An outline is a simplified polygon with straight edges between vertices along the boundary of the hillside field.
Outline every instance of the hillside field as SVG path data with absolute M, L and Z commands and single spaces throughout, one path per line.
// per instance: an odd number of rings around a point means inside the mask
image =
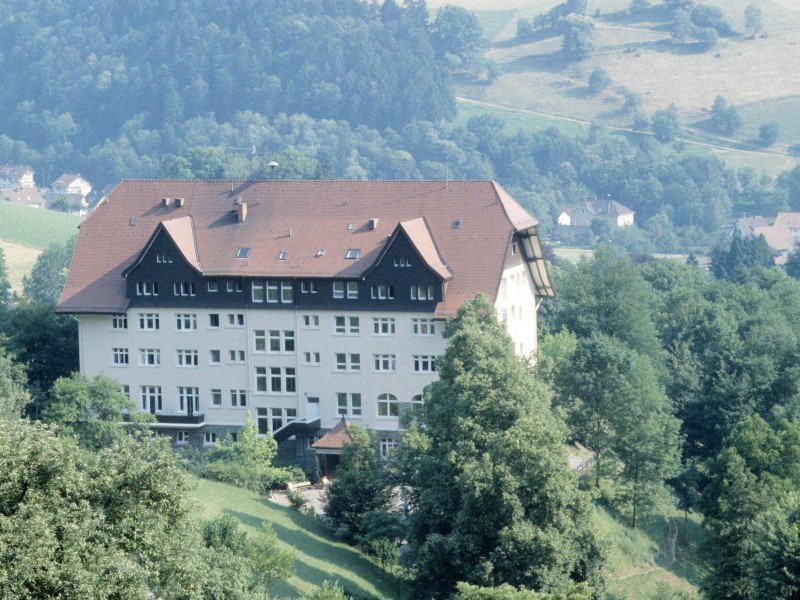
M 555 126 L 571 134 L 579 123 L 584 127 L 593 122 L 624 129 L 632 126 L 633 113 L 624 109 L 620 86 L 635 91 L 642 100 L 638 110 L 647 115 L 675 103 L 686 130 L 687 150 L 714 153 L 734 168 L 748 166 L 774 175 L 800 164 L 800 126 L 795 116 L 800 105 L 797 83 L 800 79 L 800 3 L 789 0 L 765 0 L 757 5 L 762 9 L 765 35 L 752 39 L 744 33 L 743 12 L 750 0 L 712 0 L 703 4 L 720 8 L 735 34 L 720 38 L 715 47 L 704 53 L 689 45 L 676 45 L 670 39 L 670 16 L 658 6 L 634 17 L 626 14 L 630 0 L 590 0 L 587 13 L 596 20 L 596 50 L 585 60 L 570 64 L 560 56 L 561 36 L 554 36 L 521 43 L 515 39 L 517 19 L 531 19 L 560 3 L 556 0 L 525 2 L 518 0 L 455 0 L 451 3 L 475 12 L 490 43 L 485 56 L 496 64 L 500 75 L 493 82 L 462 82 L 457 88 L 459 111 L 476 111 L 475 101 L 485 103 L 483 108 L 503 118 L 512 116 L 510 127 L 520 122 L 535 127 Z M 738 107 L 744 124 L 732 139 L 715 136 L 707 129 L 708 114 L 717 94 Z M 587 84 L 589 74 L 598 65 L 607 71 L 613 82 L 606 91 L 590 95 Z M 777 144 L 763 149 L 757 143 L 759 125 L 772 120 L 780 124 Z M 429 2 L 432 15 L 446 2 Z M 527 111 L 530 121 L 519 113 L 510 116 L 509 111 Z M 474 104 L 466 109 L 468 99 Z
M 81 217 L 59 212 L 32 208 L 8 202 L 0 202 L 0 240 L 16 243 L 36 249 L 42 250 L 52 243 L 62 243 L 77 233 L 77 228 L 81 221 Z

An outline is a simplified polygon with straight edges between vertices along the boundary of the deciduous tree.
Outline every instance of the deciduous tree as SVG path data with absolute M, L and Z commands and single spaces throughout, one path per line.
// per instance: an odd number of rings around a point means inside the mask
M 591 509 L 567 465 L 562 445 L 566 431 L 550 411 L 547 390 L 514 353 L 512 342 L 498 321 L 493 307 L 481 296 L 462 305 L 457 318 L 446 326 L 447 350 L 438 363 L 440 379 L 431 385 L 423 409 L 414 416 L 400 450 L 405 474 L 412 487 L 409 541 L 412 547 L 412 571 L 416 587 L 424 596 L 442 597 L 451 594 L 458 580 L 487 587 L 506 583 L 538 591 L 565 592 L 575 582 L 586 581 L 601 587 L 599 571 L 603 558 L 591 525 Z

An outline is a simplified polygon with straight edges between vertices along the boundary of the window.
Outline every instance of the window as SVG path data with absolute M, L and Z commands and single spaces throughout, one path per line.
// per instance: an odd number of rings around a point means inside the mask
M 124 384 L 122 385 L 121 386 L 121 392 L 129 401 L 130 399 L 130 387 L 128 384 Z
M 175 296 L 195 296 L 196 292 L 195 283 L 193 282 L 175 282 L 173 286 Z
M 372 285 L 370 289 L 371 293 L 371 298 L 374 299 L 384 300 L 387 299 L 394 299 L 394 285 Z
M 411 286 L 410 291 L 410 296 L 412 300 L 434 300 L 433 286 Z
M 293 286 L 291 281 L 282 281 L 280 285 L 281 293 L 281 303 L 293 303 Z
M 178 408 L 179 412 L 187 412 L 190 414 L 199 413 L 199 389 L 196 387 L 188 387 L 178 386 Z
M 235 286 L 235 285 L 234 281 L 230 280 L 226 282 L 226 291 L 230 293 L 234 292 Z
M 189 443 L 189 435 L 187 431 L 180 430 L 176 432 L 176 442 L 175 440 L 176 445 L 185 445 Z
M 319 328 L 319 315 L 303 315 L 302 318 L 304 328 L 314 329 Z
M 399 403 L 397 397 L 392 394 L 384 393 L 378 396 L 377 406 L 378 416 L 381 417 L 399 417 Z
M 305 365 L 316 366 L 320 365 L 320 352 L 303 352 L 304 362 Z
M 359 317 L 334 316 L 335 324 L 335 334 L 341 334 L 358 335 L 360 331 L 360 324 Z
M 394 261 L 394 267 L 409 267 L 411 266 L 411 262 L 409 258 L 395 258 Z
M 394 450 L 399 446 L 398 440 L 390 438 L 380 438 L 380 454 L 381 458 L 385 459 L 389 457 Z
M 412 407 L 420 406 L 423 405 L 423 397 L 422 393 L 417 395 L 413 396 L 411 400 Z
M 294 352 L 295 348 L 295 332 L 290 330 L 269 330 L 269 351 L 272 353 L 277 353 L 281 352 L 290 353 Z
M 207 281 L 207 288 L 208 292 L 218 292 L 219 286 L 218 281 L 215 279 L 211 279 Z
M 287 259 L 288 255 L 288 251 L 280 251 L 279 253 L 278 260 L 280 261 L 284 261 Z
M 432 373 L 436 372 L 435 356 L 425 355 L 414 355 L 413 357 L 414 371 L 420 373 Z
M 228 313 L 228 325 L 232 327 L 244 327 L 244 313 Z
M 414 336 L 431 336 L 435 334 L 435 322 L 431 319 L 412 319 L 412 331 Z
M 293 367 L 271 367 L 270 372 L 269 393 L 296 393 L 296 369 Z
M 245 350 L 229 350 L 229 362 L 234 363 L 245 363 Z
M 221 389 L 211 389 L 211 402 L 212 406 L 220 407 L 222 404 L 222 393 Z
M 360 361 L 360 354 L 354 353 L 336 353 L 336 370 L 341 371 L 360 371 L 361 364 Z
M 268 408 L 257 408 L 257 417 L 258 435 L 270 435 L 270 425 L 268 415 Z
M 208 446 L 216 444 L 217 440 L 217 434 L 214 432 L 204 432 L 204 445 Z
M 163 410 L 162 401 L 161 386 L 140 386 L 141 394 L 141 410 L 145 412 L 149 412 L 154 414 Z
M 220 350 L 216 349 L 212 349 L 211 351 L 210 349 L 210 363 L 213 364 L 220 364 L 221 360 L 221 354 Z
M 377 372 L 394 372 L 396 369 L 396 358 L 394 354 L 377 354 L 373 355 L 374 361 L 374 370 Z
M 352 281 L 351 282 L 347 282 L 346 286 L 347 290 L 347 299 L 358 299 L 358 282 Z
M 337 411 L 340 416 L 362 416 L 361 393 L 347 393 L 339 392 L 337 395 Z
M 113 348 L 113 365 L 129 365 L 129 354 L 127 348 Z
M 231 407 L 247 407 L 247 395 L 246 390 L 239 390 L 232 389 L 230 392 Z
M 283 408 L 270 408 L 271 416 L 271 426 L 273 432 L 283 427 Z
M 127 321 L 127 315 L 122 314 L 118 315 L 114 315 L 112 318 L 112 329 L 127 330 L 128 326 Z
M 217 328 L 221 325 L 220 324 L 219 314 L 215 313 L 211 313 L 210 315 L 209 313 L 209 327 L 213 328 Z
M 333 298 L 340 299 L 344 298 L 345 288 L 345 283 L 342 281 L 334 281 L 332 285 L 333 294 Z
M 236 258 L 239 259 L 247 259 L 249 256 L 250 248 L 248 247 L 240 247 L 237 251 Z
M 137 295 L 142 296 L 158 296 L 158 286 L 157 282 L 136 282 L 136 291 Z
M 395 318 L 373 318 L 373 331 L 375 335 L 379 335 L 386 336 L 395 334 Z
M 139 330 L 159 330 L 159 315 L 156 313 L 139 313 Z
M 266 334 L 265 330 L 254 330 L 254 352 L 266 352 Z
M 177 330 L 185 331 L 196 330 L 197 328 L 197 319 L 195 314 L 176 314 L 176 326 Z
M 156 254 L 156 262 L 159 263 L 171 263 L 173 262 L 171 257 L 164 253 L 158 253 L 160 254 Z
M 160 366 L 160 349 L 139 349 L 139 364 L 142 366 Z
M 252 301 L 258 303 L 264 302 L 265 296 L 265 291 L 264 282 L 252 282 L 251 286 L 252 296 Z
M 198 366 L 198 350 L 188 350 L 180 349 L 176 350 L 177 366 L 182 367 L 194 367 Z
M 310 293 L 314 294 L 318 292 L 318 283 L 315 281 L 301 281 L 301 293 Z
M 263 393 L 267 391 L 267 371 L 266 367 L 255 367 L 256 387 L 256 391 Z
M 346 254 L 346 259 L 358 259 L 360 255 L 360 249 L 349 249 Z
M 277 282 L 272 281 L 268 281 L 266 285 L 267 287 L 267 302 L 272 303 L 277 303 L 279 298 L 279 287 Z

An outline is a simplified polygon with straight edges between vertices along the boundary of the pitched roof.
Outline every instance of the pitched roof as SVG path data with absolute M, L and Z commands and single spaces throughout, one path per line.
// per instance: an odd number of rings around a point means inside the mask
M 586 199 L 581 202 L 563 205 L 557 208 L 558 215 L 564 213 L 571 214 L 576 208 L 585 208 L 589 210 L 591 214 L 599 216 L 620 216 L 624 215 L 635 214 L 634 211 L 616 201 L 610 200 L 604 200 L 603 199 Z
M 335 426 L 318 440 L 311 445 L 316 449 L 319 454 L 338 454 L 345 445 L 353 441 L 352 435 L 349 430 L 350 424 L 346 419 L 342 418 Z
M 405 231 L 429 266 L 444 278 L 452 275 L 445 299 L 436 309 L 437 316 L 453 316 L 462 302 L 481 292 L 494 302 L 511 236 L 516 232 L 527 235 L 537 262 L 532 263 L 540 293 L 552 295 L 537 230 L 538 222 L 493 181 L 232 181 L 128 180 L 121 182 L 81 225 L 72 265 L 58 308 L 59 312 L 123 312 L 127 307 L 123 272 L 136 262 L 160 225 L 172 237 L 188 261 L 208 276 L 359 278 L 368 272 L 398 227 Z M 244 223 L 237 220 L 237 204 L 248 204 Z M 236 259 L 237 250 L 243 246 L 251 249 L 247 260 Z M 348 249 L 361 249 L 358 259 L 346 259 Z M 164 203 L 162 198 L 180 198 L 184 201 Z M 280 252 L 287 252 L 286 260 L 277 260 Z
M 26 205 L 38 207 L 44 205 L 44 200 L 40 193 L 36 187 L 29 187 L 20 189 L 6 188 L 0 189 L 0 198 L 5 201 L 14 202 Z
M 33 172 L 32 166 L 24 165 L 0 165 L 0 176 L 4 176 L 12 180 L 20 180 L 28 174 Z
M 78 180 L 82 180 L 84 182 L 88 184 L 89 182 L 79 174 L 72 174 L 64 173 L 51 184 L 52 188 L 61 187 L 66 188 L 71 184 Z

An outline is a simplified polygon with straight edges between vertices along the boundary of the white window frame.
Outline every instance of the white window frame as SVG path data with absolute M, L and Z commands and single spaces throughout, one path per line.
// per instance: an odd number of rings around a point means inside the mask
M 156 415 L 163 411 L 163 396 L 161 390 L 161 386 L 147 385 L 141 385 L 140 388 L 141 408 L 142 412 L 151 412 L 150 408 L 151 400 L 154 401 L 154 411 Z
M 280 299 L 280 289 L 278 281 L 266 281 L 266 299 L 267 303 L 278 303 Z
M 335 299 L 344 299 L 345 295 L 345 281 L 332 281 L 332 297 Z
M 263 303 L 265 300 L 265 285 L 263 281 L 253 281 L 251 284 L 251 298 L 254 303 Z
M 128 323 L 127 314 L 118 314 L 112 316 L 112 329 L 117 330 L 128 330 Z
M 436 364 L 436 356 L 430 355 L 413 355 L 413 369 L 415 373 L 437 373 Z
M 395 335 L 396 329 L 396 320 L 392 317 L 372 317 L 373 325 L 373 334 L 377 336 L 391 336 Z
M 116 347 L 112 349 L 113 359 L 113 366 L 129 366 L 129 348 Z
M 146 348 L 139 348 L 139 366 L 148 367 L 157 367 L 161 365 L 161 356 L 160 349 Z
M 358 281 L 348 281 L 346 284 L 346 289 L 347 299 L 358 299 Z
M 319 324 L 320 322 L 319 315 L 305 314 L 302 315 L 303 327 L 305 329 L 319 329 Z
M 144 331 L 155 331 L 160 329 L 159 313 L 138 313 L 139 323 L 139 330 Z
M 396 354 L 373 354 L 373 370 L 377 373 L 392 373 L 396 372 Z
M 352 418 L 357 417 L 361 417 L 363 413 L 362 397 L 360 393 L 337 392 L 337 414 L 340 416 L 348 416 Z
M 184 314 L 180 313 L 176 315 L 176 329 L 179 331 L 193 331 L 197 330 L 197 315 L 192 313 L 186 313 Z
M 217 388 L 213 388 L 211 391 L 211 407 L 222 407 L 222 389 Z
M 398 397 L 393 394 L 387 393 L 383 393 L 377 396 L 377 416 L 380 418 L 399 418 L 400 414 Z
M 304 360 L 303 364 L 307 366 L 320 366 L 321 362 L 321 352 L 307 351 L 303 353 Z
M 336 371 L 343 372 L 361 372 L 361 362 L 359 353 L 335 353 L 335 359 Z
M 199 413 L 199 388 L 188 386 L 178 386 L 178 412 L 183 413 L 187 413 L 188 407 L 191 403 L 194 413 Z
M 199 357 L 197 349 L 176 349 L 176 366 L 184 368 L 187 367 L 195 367 L 199 366 Z
M 281 303 L 287 304 L 291 304 L 294 300 L 293 285 L 291 281 L 280 281 L 280 299 Z
M 418 337 L 431 337 L 435 335 L 435 322 L 433 319 L 419 318 L 414 318 L 412 321 L 412 335 Z

